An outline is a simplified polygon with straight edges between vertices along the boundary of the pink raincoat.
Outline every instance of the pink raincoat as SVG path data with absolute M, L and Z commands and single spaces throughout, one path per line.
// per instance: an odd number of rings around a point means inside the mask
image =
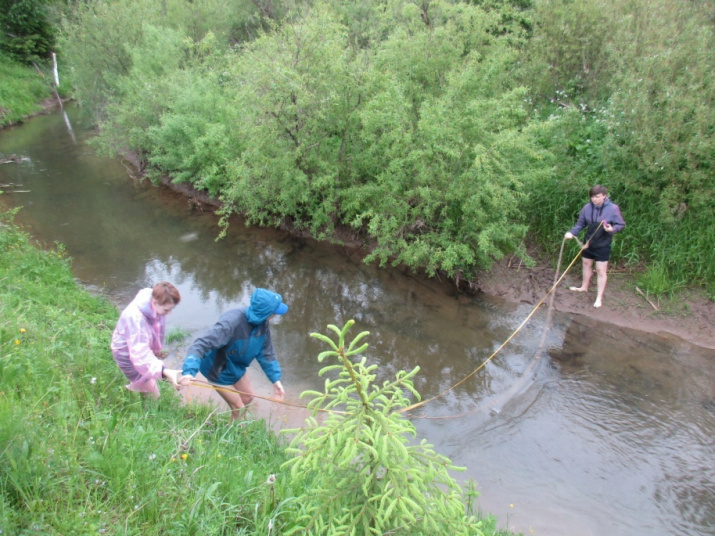
M 164 341 L 166 317 L 156 313 L 152 304 L 152 288 L 145 288 L 140 291 L 134 299 L 121 314 L 112 336 L 111 350 L 114 358 L 119 367 L 130 382 L 125 388 L 133 391 L 151 393 L 159 393 L 157 382 L 162 376 L 162 362 L 154 355 L 162 349 Z

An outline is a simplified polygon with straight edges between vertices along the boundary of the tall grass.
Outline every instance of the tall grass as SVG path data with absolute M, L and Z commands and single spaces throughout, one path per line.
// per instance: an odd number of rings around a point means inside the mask
M 622 209 L 628 228 L 615 239 L 613 261 L 629 263 L 634 269 L 648 268 L 647 280 L 667 279 L 672 285 L 654 284 L 654 288 L 679 288 L 683 285 L 705 288 L 711 297 L 715 295 L 715 249 L 711 246 L 715 227 L 715 176 L 712 171 L 715 83 L 715 38 L 712 32 L 711 10 L 705 3 L 662 0 L 619 3 L 608 0 L 586 0 L 581 8 L 604 22 L 584 29 L 575 19 L 580 15 L 562 2 L 543 2 L 537 11 L 538 31 L 530 50 L 532 90 L 547 88 L 552 94 L 536 96 L 537 106 L 554 127 L 542 141 L 555 155 L 554 175 L 535 185 L 531 194 L 530 227 L 541 242 L 554 249 L 587 197 L 588 187 L 599 183 L 607 186 L 612 198 Z M 569 37 L 558 41 L 558 31 L 567 32 Z M 592 76 L 596 70 L 609 76 Z M 558 63 L 559 58 L 573 61 Z

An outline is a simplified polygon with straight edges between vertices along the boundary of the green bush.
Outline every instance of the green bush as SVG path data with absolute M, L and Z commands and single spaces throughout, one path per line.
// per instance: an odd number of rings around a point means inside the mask
M 26 64 L 48 58 L 55 45 L 57 31 L 49 16 L 47 0 L 0 0 L 0 50 L 15 60 Z

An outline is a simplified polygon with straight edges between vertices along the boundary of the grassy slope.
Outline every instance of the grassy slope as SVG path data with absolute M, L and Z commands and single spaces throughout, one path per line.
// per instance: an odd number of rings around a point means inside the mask
M 42 110 L 42 106 L 38 104 L 44 99 L 51 96 L 52 92 L 50 84 L 33 68 L 14 63 L 0 54 L 0 127 L 16 123 Z
M 182 407 L 168 384 L 162 384 L 162 400 L 150 401 L 123 389 L 123 379 L 109 352 L 110 333 L 118 315 L 115 306 L 82 290 L 74 280 L 63 250 L 41 252 L 29 245 L 27 237 L 4 221 L 0 221 L 0 442 L 0 529 L 3 534 L 130 534 L 264 534 L 271 516 L 276 516 L 274 495 L 281 496 L 283 485 L 280 474 L 274 490 L 264 482 L 270 473 L 277 473 L 284 458 L 283 450 L 261 421 L 244 427 L 228 426 L 225 415 L 210 415 L 208 407 Z

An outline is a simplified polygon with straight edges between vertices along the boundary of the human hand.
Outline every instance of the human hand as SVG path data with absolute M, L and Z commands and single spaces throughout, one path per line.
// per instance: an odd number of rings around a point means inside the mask
M 613 230 L 613 226 L 609 223 L 605 221 L 603 223 L 604 229 L 608 232 L 612 232 Z
M 164 368 L 162 372 L 163 376 L 164 377 L 171 382 L 173 386 L 178 388 L 180 386 L 179 381 L 179 377 L 181 373 L 181 370 L 175 369 L 170 369 Z
M 189 374 L 185 374 L 180 377 L 178 381 L 179 386 L 188 386 L 194 378 L 195 377 Z
M 273 384 L 274 392 L 274 397 L 281 400 L 284 398 L 285 392 L 281 382 L 279 381 L 278 381 Z
M 169 352 L 166 350 L 160 350 L 154 354 L 158 359 L 162 359 L 162 360 L 168 356 Z
M 566 232 L 564 236 L 564 238 L 568 240 L 569 239 L 573 239 L 574 237 L 574 235 L 570 232 Z

